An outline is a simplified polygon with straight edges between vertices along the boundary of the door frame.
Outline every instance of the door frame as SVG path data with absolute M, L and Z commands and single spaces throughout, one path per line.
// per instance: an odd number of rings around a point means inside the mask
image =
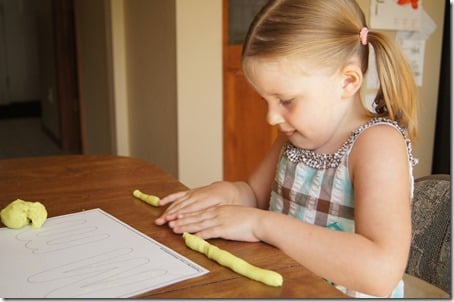
M 79 97 L 76 41 L 74 0 L 53 0 L 54 18 L 55 47 L 58 101 L 60 124 L 61 147 L 64 152 L 81 154 L 83 150 L 81 130 L 80 105 Z

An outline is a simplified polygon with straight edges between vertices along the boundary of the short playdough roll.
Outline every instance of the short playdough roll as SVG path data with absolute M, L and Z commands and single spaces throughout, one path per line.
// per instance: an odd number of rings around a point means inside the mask
M 159 207 L 159 204 L 160 198 L 156 196 L 148 194 L 146 194 L 137 189 L 133 191 L 133 196 L 145 202 L 146 203 L 151 205 L 155 207 Z
M 241 275 L 268 285 L 277 287 L 283 285 L 283 277 L 279 273 L 269 270 L 257 267 L 234 255 L 211 244 L 199 237 L 185 232 L 183 236 L 186 245 L 190 248 L 203 254 L 222 265 L 227 267 Z

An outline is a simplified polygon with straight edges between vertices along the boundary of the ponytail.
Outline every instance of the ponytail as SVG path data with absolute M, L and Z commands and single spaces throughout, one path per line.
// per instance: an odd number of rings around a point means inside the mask
M 377 114 L 381 116 L 387 117 L 395 121 L 402 127 L 407 129 L 409 137 L 413 142 L 418 137 L 417 120 L 417 111 L 416 96 L 417 90 L 412 71 L 406 59 L 396 43 L 387 36 L 377 32 L 369 31 L 368 36 L 368 41 L 374 49 L 375 53 L 378 77 L 380 85 L 375 98 L 375 109 Z

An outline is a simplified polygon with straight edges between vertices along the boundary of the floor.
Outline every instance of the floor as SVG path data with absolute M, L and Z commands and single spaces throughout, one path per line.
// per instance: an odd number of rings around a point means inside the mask
M 28 117 L 24 118 L 6 118 L 0 119 L 0 159 L 16 158 L 23 157 L 58 155 L 62 155 L 63 153 L 59 147 L 42 129 L 40 117 Z

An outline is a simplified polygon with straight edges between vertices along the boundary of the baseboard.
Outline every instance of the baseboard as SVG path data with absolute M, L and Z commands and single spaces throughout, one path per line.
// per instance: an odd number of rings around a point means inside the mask
M 30 100 L 32 101 L 19 102 L 11 103 L 7 105 L 0 105 L 0 119 L 13 118 L 36 117 L 40 117 L 42 112 L 41 109 L 41 104 L 40 100 Z

